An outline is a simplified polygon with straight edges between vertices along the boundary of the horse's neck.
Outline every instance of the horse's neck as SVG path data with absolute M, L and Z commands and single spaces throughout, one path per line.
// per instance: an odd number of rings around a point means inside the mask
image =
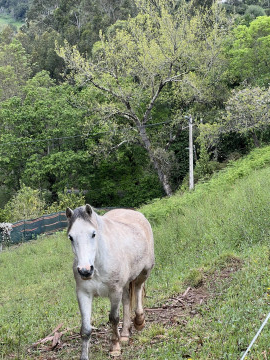
M 99 215 L 95 213 L 95 217 L 94 221 L 97 228 L 97 232 L 98 236 L 97 241 L 97 246 L 96 261 L 98 268 L 103 268 L 106 263 L 106 259 L 108 251 L 108 249 L 106 241 L 106 236 L 105 238 L 103 229 L 104 231 L 105 224 L 102 216 L 99 216 Z

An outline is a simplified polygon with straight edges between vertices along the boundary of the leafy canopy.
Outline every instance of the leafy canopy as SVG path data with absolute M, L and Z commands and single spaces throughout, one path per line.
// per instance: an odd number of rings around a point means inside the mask
M 261 16 L 251 22 L 249 26 L 243 25 L 236 27 L 233 34 L 234 39 L 230 48 L 228 51 L 230 61 L 229 70 L 229 76 L 232 83 L 238 84 L 245 81 L 249 84 L 263 86 L 267 86 L 270 82 L 270 74 L 269 70 L 270 66 L 270 59 L 269 55 L 270 51 L 270 16 Z

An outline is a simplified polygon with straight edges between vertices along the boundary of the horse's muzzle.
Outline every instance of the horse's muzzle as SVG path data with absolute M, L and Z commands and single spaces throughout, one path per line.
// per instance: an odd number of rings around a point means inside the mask
M 91 279 L 94 272 L 94 267 L 91 265 L 88 270 L 88 268 L 83 268 L 77 267 L 78 272 L 83 280 L 87 280 Z

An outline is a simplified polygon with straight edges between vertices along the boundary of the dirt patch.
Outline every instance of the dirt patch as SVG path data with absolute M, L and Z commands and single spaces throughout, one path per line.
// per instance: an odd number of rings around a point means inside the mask
M 189 319 L 195 316 L 200 316 L 199 308 L 202 304 L 206 304 L 209 299 L 216 297 L 220 295 L 220 284 L 223 284 L 223 292 L 229 286 L 231 276 L 242 267 L 242 261 L 236 258 L 233 258 L 223 264 L 219 264 L 218 269 L 210 273 L 202 273 L 203 280 L 197 288 L 188 287 L 183 293 L 173 295 L 168 299 L 159 307 L 145 308 L 146 318 L 146 327 L 150 327 L 153 324 L 160 324 L 166 328 L 179 325 L 185 326 Z M 67 356 L 75 350 L 78 354 L 80 350 L 80 343 L 79 327 L 75 329 L 67 329 L 63 330 L 59 324 L 54 331 L 45 338 L 38 341 L 28 349 L 28 354 L 29 358 L 44 360 L 53 360 L 62 358 L 61 354 L 65 353 Z M 97 350 L 104 349 L 104 357 L 110 345 L 110 339 L 111 333 L 109 324 L 105 324 L 97 329 L 93 329 L 91 340 L 92 352 L 96 348 Z
M 206 303 L 209 299 L 220 295 L 218 288 L 222 282 L 224 285 L 229 286 L 231 275 L 242 268 L 242 261 L 237 258 L 230 258 L 228 262 L 220 265 L 218 269 L 211 273 L 202 273 L 202 282 L 200 282 L 200 286 L 196 288 L 188 287 L 184 293 L 175 295 L 171 297 L 160 307 L 146 308 L 147 320 L 148 322 L 157 323 L 161 323 L 165 326 L 171 326 L 178 323 L 184 324 L 187 318 L 193 317 L 199 314 L 199 306 Z
M 145 311 L 147 315 L 147 321 L 154 323 L 161 323 L 166 326 L 170 326 L 173 324 L 181 322 L 181 323 L 185 322 L 185 318 L 190 316 L 194 316 L 198 313 L 197 310 L 198 306 L 206 302 L 209 297 L 209 294 L 203 286 L 197 289 L 188 287 L 184 294 L 178 294 L 173 296 L 166 301 L 161 307 L 147 308 L 146 307 Z

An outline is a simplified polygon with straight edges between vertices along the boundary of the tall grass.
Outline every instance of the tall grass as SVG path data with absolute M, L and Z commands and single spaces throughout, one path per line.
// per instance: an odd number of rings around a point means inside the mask
M 205 196 L 207 197 L 211 193 L 229 192 L 233 188 L 236 181 L 247 176 L 256 170 L 269 166 L 270 162 L 270 146 L 267 147 L 256 149 L 247 156 L 242 158 L 237 161 L 229 163 L 227 167 L 214 175 L 209 181 L 200 183 L 196 185 L 196 192 L 186 192 L 183 194 L 180 192 L 174 196 L 169 198 L 158 199 L 147 205 L 141 207 L 140 209 L 153 224 L 163 221 L 169 216 L 173 214 L 182 214 L 182 208 L 185 204 L 188 205 L 197 204 L 204 200 Z
M 259 243 L 265 243 L 269 240 L 270 218 L 270 168 L 253 171 L 247 178 L 239 179 L 230 191 L 224 189 L 219 192 L 203 192 L 200 196 L 198 201 L 182 205 L 180 213 L 171 215 L 166 218 L 166 222 L 162 222 L 154 227 L 156 248 L 157 265 L 154 271 L 156 275 L 161 280 L 162 286 L 171 289 L 177 280 L 182 280 L 191 269 L 203 266 L 209 263 L 215 258 L 232 251 L 239 254 L 245 249 Z
M 225 288 L 222 283 L 217 285 L 222 296 L 212 299 L 207 306 L 201 306 L 201 316 L 189 320 L 185 327 L 174 327 L 170 330 L 163 331 L 166 337 L 166 343 L 149 346 L 137 337 L 138 351 L 134 354 L 126 350 L 122 359 L 184 359 L 187 354 L 193 359 L 238 359 L 265 315 L 269 304 L 267 289 L 270 285 L 269 280 L 269 251 L 268 247 L 270 231 L 270 147 L 254 151 L 250 156 L 231 165 L 227 170 L 220 173 L 207 183 L 198 185 L 194 192 L 169 198 L 144 207 L 142 211 L 152 219 L 155 241 L 156 264 L 147 285 L 147 306 L 157 305 L 172 294 L 183 291 L 185 283 L 194 269 L 212 270 L 219 266 L 220 260 L 226 258 L 227 253 L 242 258 L 244 268 L 235 275 L 230 286 Z M 64 232 L 50 237 L 42 237 L 37 240 L 19 247 L 10 249 L 0 254 L 0 359 L 6 359 L 11 352 L 20 359 L 27 359 L 26 346 L 45 336 L 62 321 L 65 328 L 79 325 L 80 319 L 75 293 L 72 271 L 72 255 L 69 243 Z M 107 322 L 109 309 L 107 301 L 97 299 L 93 313 L 93 323 L 97 326 L 102 322 Z M 253 359 L 263 359 L 262 353 L 268 349 L 267 337 L 265 333 L 258 341 L 258 346 L 254 348 Z M 142 335 L 150 338 L 157 330 L 151 328 Z M 96 360 L 104 359 L 104 351 L 95 353 Z M 59 358 L 68 359 L 63 352 Z M 203 346 L 198 346 L 199 339 Z

